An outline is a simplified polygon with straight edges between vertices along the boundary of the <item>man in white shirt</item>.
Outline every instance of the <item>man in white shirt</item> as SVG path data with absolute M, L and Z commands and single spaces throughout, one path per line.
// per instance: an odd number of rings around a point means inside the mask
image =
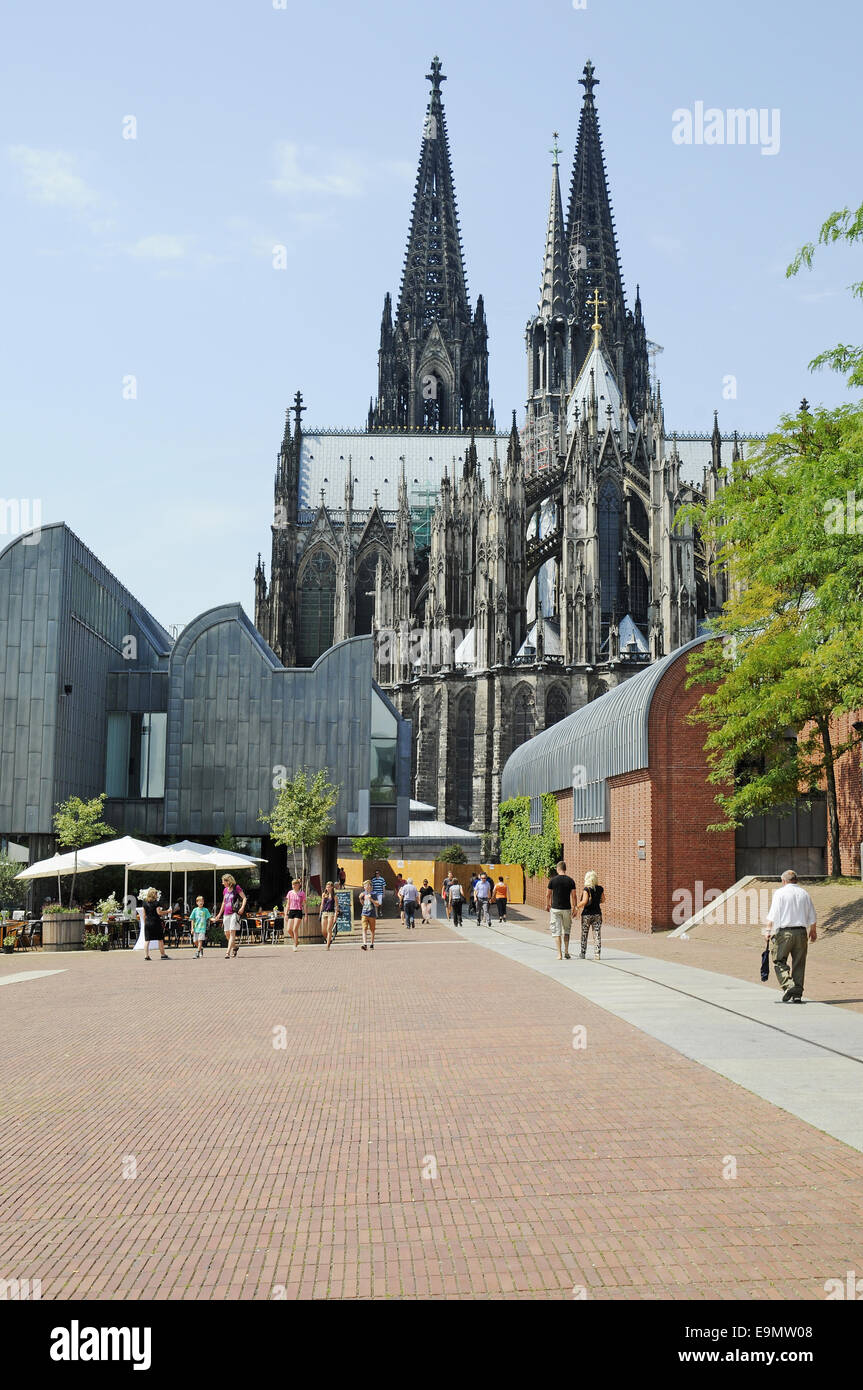
M 770 929 L 770 954 L 782 992 L 781 1002 L 802 1002 L 808 942 L 817 940 L 815 907 L 810 895 L 798 885 L 796 873 L 791 869 L 782 874 L 782 887 L 775 892 L 767 918 Z

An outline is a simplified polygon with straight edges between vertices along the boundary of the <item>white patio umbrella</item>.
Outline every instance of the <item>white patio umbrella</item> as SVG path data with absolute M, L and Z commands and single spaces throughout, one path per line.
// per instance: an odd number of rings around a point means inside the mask
M 218 870 L 227 870 L 247 868 L 266 859 L 242 854 L 238 852 L 225 850 L 217 846 L 210 846 L 185 839 L 166 848 L 166 853 L 175 851 L 197 856 L 200 862 L 193 865 L 189 863 L 189 868 L 213 868 L 213 892 L 214 910 L 218 907 L 216 900 L 216 874 Z M 184 875 L 184 897 L 186 892 L 186 879 Z
M 42 861 L 37 861 L 21 870 L 14 878 L 22 880 L 53 877 L 57 875 L 58 891 L 58 902 L 61 896 L 60 881 L 61 874 L 75 873 L 76 867 L 76 857 L 75 850 L 64 854 L 56 854 L 50 858 Z M 94 869 L 102 867 L 102 862 L 87 861 L 86 869 Z M 83 851 L 77 851 L 77 867 L 81 868 Z
M 164 852 L 160 846 L 128 836 L 112 839 L 78 852 L 78 864 L 86 863 L 88 868 L 112 865 L 124 866 L 124 894 L 123 899 L 124 911 L 128 895 L 128 872 L 130 867 L 137 868 L 146 867 L 152 857 L 160 858 Z
M 172 906 L 173 873 L 183 871 L 186 875 L 190 869 L 210 867 L 210 860 L 204 861 L 202 856 L 175 846 L 150 846 L 155 853 L 145 856 L 142 861 L 128 865 L 134 870 L 148 870 L 154 872 L 169 872 L 169 907 Z

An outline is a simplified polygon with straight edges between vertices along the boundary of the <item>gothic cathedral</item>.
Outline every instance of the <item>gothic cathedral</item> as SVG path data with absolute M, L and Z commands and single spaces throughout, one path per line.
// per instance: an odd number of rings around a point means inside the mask
M 375 633 L 377 680 L 414 728 L 414 797 L 435 806 L 439 819 L 494 835 L 503 765 L 515 747 L 697 634 L 699 622 L 722 607 L 724 577 L 691 524 L 674 526 L 680 508 L 716 495 L 725 443 L 736 458 L 746 441 L 722 441 L 715 416 L 712 434 L 668 436 L 651 359 L 660 348 L 648 341 L 639 290 L 627 308 L 594 95 L 598 80 L 589 61 L 580 80 L 584 92 L 565 218 L 556 134 L 538 310 L 527 322 L 527 407 L 524 425 L 498 433 L 489 392 L 487 327 L 482 295 L 470 306 L 441 88 L 445 77 L 434 58 L 402 278 L 396 310 L 387 292 L 382 315 L 377 388 L 365 430 L 305 429 L 300 392 L 287 418 L 277 465 L 269 584 L 259 557 L 255 575 L 256 625 L 285 665 L 310 665 L 333 643 L 361 633 Z

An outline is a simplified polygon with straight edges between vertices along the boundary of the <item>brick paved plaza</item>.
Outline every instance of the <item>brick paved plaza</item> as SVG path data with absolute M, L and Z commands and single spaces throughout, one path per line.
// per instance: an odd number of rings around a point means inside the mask
M 593 1299 L 823 1298 L 824 1281 L 860 1266 L 863 1246 L 863 1155 L 697 1064 L 542 976 L 466 941 L 438 923 L 408 937 L 386 922 L 374 954 L 342 939 L 329 955 L 319 946 L 246 948 L 230 963 L 215 949 L 199 962 L 183 949 L 166 965 L 130 952 L 34 954 L 0 962 L 3 979 L 27 969 L 63 972 L 7 984 L 0 993 L 15 1060 L 3 1087 L 0 1276 L 42 1280 L 42 1299 L 405 1298 L 571 1297 L 579 1286 Z M 586 1027 L 587 1047 L 572 1047 L 576 1026 Z M 737 1178 L 722 1177 L 729 1155 L 737 1159 Z

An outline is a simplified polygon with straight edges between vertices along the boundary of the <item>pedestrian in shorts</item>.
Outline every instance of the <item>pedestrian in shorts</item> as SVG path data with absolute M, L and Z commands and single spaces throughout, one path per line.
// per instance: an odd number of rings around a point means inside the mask
M 577 909 L 578 890 L 574 880 L 566 872 L 566 864 L 561 859 L 556 866 L 556 873 L 548 880 L 546 899 L 546 906 L 549 911 L 549 924 L 551 935 L 556 944 L 558 960 L 570 959 L 569 944 L 570 940 L 572 915 Z

